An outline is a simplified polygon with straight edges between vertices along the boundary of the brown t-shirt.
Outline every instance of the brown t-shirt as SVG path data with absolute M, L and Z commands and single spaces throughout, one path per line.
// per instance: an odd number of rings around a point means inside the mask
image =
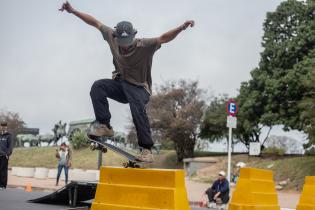
M 113 36 L 113 29 L 102 24 L 100 30 L 104 38 L 108 43 L 113 56 L 115 67 L 115 71 L 119 72 L 124 80 L 136 85 L 143 86 L 151 95 L 152 91 L 152 83 L 151 72 L 152 62 L 153 56 L 156 50 L 157 50 L 162 46 L 158 43 L 157 38 L 150 38 L 136 39 L 136 43 L 132 50 L 126 54 L 122 54 Z

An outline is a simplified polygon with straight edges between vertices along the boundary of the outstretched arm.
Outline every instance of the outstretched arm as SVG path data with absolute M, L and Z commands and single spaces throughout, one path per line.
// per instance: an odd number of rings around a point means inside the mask
M 59 11 L 63 12 L 65 10 L 69 13 L 71 13 L 78 17 L 86 23 L 97 28 L 99 30 L 102 24 L 102 23 L 90 15 L 82 12 L 80 12 L 76 10 L 72 7 L 68 1 L 66 1 L 59 10 Z
M 169 42 L 174 39 L 177 35 L 188 27 L 193 27 L 195 23 L 193 20 L 188 20 L 190 21 L 187 21 L 183 24 L 176 28 L 165 33 L 158 38 L 158 42 L 159 44 L 163 44 Z

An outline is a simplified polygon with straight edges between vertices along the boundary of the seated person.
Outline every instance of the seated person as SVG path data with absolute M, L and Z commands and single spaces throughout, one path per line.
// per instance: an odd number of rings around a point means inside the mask
M 217 204 L 224 204 L 228 203 L 229 199 L 229 191 L 230 191 L 229 187 L 229 183 L 227 179 L 225 177 L 226 175 L 224 171 L 221 171 L 219 174 L 219 178 L 213 183 L 212 187 L 208 188 L 205 192 L 205 193 L 208 197 L 210 203 L 213 202 L 214 202 Z

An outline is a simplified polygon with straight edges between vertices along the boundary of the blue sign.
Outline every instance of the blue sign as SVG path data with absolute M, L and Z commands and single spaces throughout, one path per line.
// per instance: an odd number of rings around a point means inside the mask
M 226 108 L 228 114 L 232 116 L 235 116 L 237 114 L 238 110 L 238 106 L 235 101 L 234 99 L 230 99 L 227 103 Z

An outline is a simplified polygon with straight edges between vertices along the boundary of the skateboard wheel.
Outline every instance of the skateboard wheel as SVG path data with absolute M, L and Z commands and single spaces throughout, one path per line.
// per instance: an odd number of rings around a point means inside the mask
M 107 152 L 107 148 L 103 147 L 102 150 L 103 153 L 106 153 Z
M 93 151 L 96 149 L 94 145 L 90 145 L 90 149 Z
M 125 162 L 124 161 L 123 166 L 126 168 L 128 168 L 129 164 Z

